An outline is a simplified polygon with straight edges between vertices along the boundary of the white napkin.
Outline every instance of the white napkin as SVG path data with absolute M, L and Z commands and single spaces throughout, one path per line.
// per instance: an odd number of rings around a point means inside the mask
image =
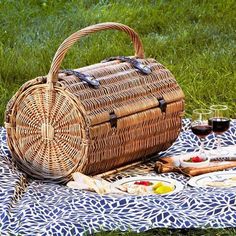
M 67 186 L 71 188 L 83 190 L 88 190 L 93 191 L 99 194 L 111 194 L 124 193 L 124 191 L 122 191 L 116 187 L 111 183 L 102 179 L 96 179 L 83 174 L 79 172 L 74 172 L 72 175 L 72 176 L 74 180 L 67 183 Z

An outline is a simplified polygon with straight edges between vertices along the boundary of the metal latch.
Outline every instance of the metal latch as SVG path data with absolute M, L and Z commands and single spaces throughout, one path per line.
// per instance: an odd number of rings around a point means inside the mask
M 98 87 L 99 89 L 100 83 L 98 80 L 96 80 L 94 76 L 86 74 L 84 74 L 80 72 L 74 70 L 68 69 L 65 70 L 61 70 L 58 72 L 63 73 L 65 73 L 67 75 L 73 75 L 80 79 L 80 80 L 85 82 L 89 84 L 88 85 L 92 86 L 92 87 L 97 89 Z
M 158 98 L 159 106 L 159 107 L 161 111 L 162 112 L 166 112 L 167 104 L 165 100 L 163 99 L 165 98 L 160 97 L 162 98 Z
M 119 60 L 123 62 L 127 62 L 131 64 L 133 67 L 137 69 L 141 72 L 146 75 L 150 74 L 152 72 L 150 67 L 146 65 L 145 65 L 137 60 L 138 59 L 132 58 L 131 58 L 123 56 L 119 56 L 115 57 L 111 57 L 106 59 L 101 62 L 105 63 L 103 62 L 108 62 L 114 60 Z
M 117 126 L 117 116 L 114 111 L 113 111 L 109 113 L 110 117 L 109 123 L 110 122 L 112 128 L 116 128 Z

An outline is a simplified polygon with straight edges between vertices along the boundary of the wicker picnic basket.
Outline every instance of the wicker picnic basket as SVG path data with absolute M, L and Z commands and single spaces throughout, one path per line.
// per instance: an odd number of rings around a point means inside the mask
M 116 168 L 139 160 L 169 147 L 177 137 L 181 128 L 181 119 L 184 109 L 184 94 L 169 70 L 153 59 L 145 59 L 142 43 L 136 32 L 128 26 L 118 23 L 107 22 L 87 27 L 69 36 L 60 46 L 55 55 L 48 75 L 38 77 L 25 83 L 8 103 L 5 116 L 5 122 L 8 138 L 8 144 L 14 159 L 21 169 L 33 177 L 40 179 L 52 180 L 60 182 L 67 181 L 75 170 L 92 175 Z M 135 56 L 129 57 L 124 56 L 112 57 L 100 63 L 73 70 L 60 70 L 61 63 L 69 48 L 82 37 L 103 30 L 115 30 L 123 31 L 129 35 L 134 45 Z

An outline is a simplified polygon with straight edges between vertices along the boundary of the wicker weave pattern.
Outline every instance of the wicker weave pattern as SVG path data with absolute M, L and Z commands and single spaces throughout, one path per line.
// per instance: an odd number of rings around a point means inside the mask
M 184 109 L 184 94 L 171 73 L 164 66 L 152 59 L 143 59 L 143 50 L 141 42 L 137 34 L 129 27 L 116 23 L 106 23 L 88 27 L 77 32 L 64 41 L 56 53 L 48 76 L 35 78 L 22 86 L 9 103 L 6 113 L 6 125 L 8 137 L 8 143 L 14 158 L 21 168 L 34 177 L 58 181 L 65 181 L 70 178 L 70 174 L 75 170 L 90 174 L 100 173 L 108 170 L 134 161 L 165 149 L 170 146 L 177 137 L 181 127 L 181 119 Z M 58 70 L 66 52 L 72 44 L 84 35 L 107 29 L 116 29 L 124 31 L 129 34 L 134 44 L 135 52 L 139 57 L 138 61 L 150 67 L 153 73 L 147 75 L 142 74 L 129 63 L 117 60 L 97 64 L 77 69 L 77 71 L 94 76 L 100 83 L 100 87 L 96 89 L 92 88 L 73 75 L 68 75 Z M 165 100 L 167 106 L 164 111 L 160 109 L 160 98 Z M 111 114 L 116 114 L 115 127 L 111 121 Z

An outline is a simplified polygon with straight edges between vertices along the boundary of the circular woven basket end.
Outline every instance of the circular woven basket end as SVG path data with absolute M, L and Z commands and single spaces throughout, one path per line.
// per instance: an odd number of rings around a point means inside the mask
M 59 88 L 52 90 L 48 90 L 46 85 L 38 85 L 29 88 L 17 96 L 12 107 L 9 124 L 12 128 L 7 131 L 9 143 L 15 160 L 25 172 L 39 179 L 58 180 L 69 178 L 71 173 L 77 169 L 81 169 L 85 161 L 88 147 L 84 145 L 86 138 L 84 115 L 82 111 L 78 109 L 78 106 L 71 96 Z

